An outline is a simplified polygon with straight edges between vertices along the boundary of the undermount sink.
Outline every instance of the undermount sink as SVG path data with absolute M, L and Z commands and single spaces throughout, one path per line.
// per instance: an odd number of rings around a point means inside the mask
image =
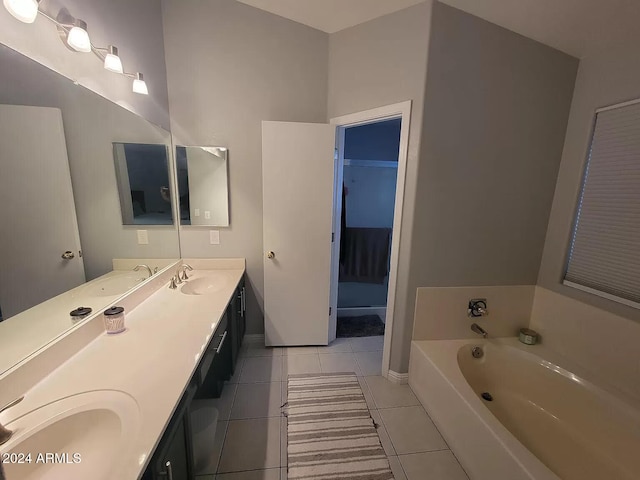
M 203 295 L 215 293 L 219 291 L 225 287 L 227 283 L 227 278 L 220 276 L 211 275 L 209 276 L 189 279 L 186 284 L 180 288 L 181 293 L 189 295 Z
M 12 421 L 5 426 L 15 432 L 10 441 L 0 447 L 2 453 L 17 454 L 16 461 L 23 459 L 24 463 L 9 462 L 4 465 L 7 480 L 19 479 L 26 480 L 57 480 L 92 479 L 99 480 L 113 477 L 117 472 L 120 458 L 130 451 L 139 428 L 140 419 L 138 406 L 133 398 L 124 393 L 116 391 L 94 391 L 68 397 L 43 406 Z

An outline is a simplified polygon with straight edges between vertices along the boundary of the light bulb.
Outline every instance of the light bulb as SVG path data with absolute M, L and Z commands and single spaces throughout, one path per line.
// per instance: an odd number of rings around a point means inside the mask
M 37 17 L 39 0 L 3 0 L 3 3 L 8 12 L 17 19 L 25 23 L 33 23 Z
M 133 82 L 133 92 L 134 92 L 139 94 L 148 95 L 148 89 L 146 84 L 143 78 L 143 74 L 138 72 L 137 74 L 136 72 Z
M 114 46 L 110 45 L 107 50 L 108 52 L 104 60 L 104 68 L 108 70 L 113 72 L 123 74 L 123 66 L 120 58 L 118 55 L 118 49 Z
M 77 51 L 86 53 L 91 52 L 91 44 L 87 29 L 87 23 L 77 18 L 67 35 L 67 44 L 72 48 Z

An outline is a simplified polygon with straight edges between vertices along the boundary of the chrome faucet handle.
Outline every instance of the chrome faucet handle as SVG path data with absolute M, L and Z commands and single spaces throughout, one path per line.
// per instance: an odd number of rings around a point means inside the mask
M 478 317 L 487 316 L 489 313 L 487 307 L 487 299 L 472 299 L 469 300 L 467 313 L 468 317 L 474 318 Z
M 13 436 L 13 431 L 8 429 L 1 424 L 0 425 L 0 445 L 5 443 Z M 1 413 L 10 408 L 16 405 L 24 400 L 24 396 L 22 396 L 14 400 L 0 409 L 0 413 Z
M 187 270 L 192 271 L 193 271 L 193 267 L 188 264 L 182 264 L 180 268 L 182 275 L 182 280 L 185 281 L 189 278 L 186 272 Z
M 153 272 L 149 266 L 145 264 L 138 264 L 140 265 L 136 265 L 133 269 L 134 271 L 138 271 L 142 268 L 144 268 L 148 271 L 149 275 L 149 279 L 153 274 Z
M 173 276 L 170 281 L 169 286 L 170 289 L 176 289 L 177 287 L 176 280 L 176 276 Z

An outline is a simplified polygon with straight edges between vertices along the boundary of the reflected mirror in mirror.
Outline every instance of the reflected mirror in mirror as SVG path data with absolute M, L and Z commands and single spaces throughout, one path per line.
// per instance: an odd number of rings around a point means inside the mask
M 171 204 L 169 168 L 166 145 L 127 143 L 113 143 L 114 162 L 119 194 L 123 225 L 173 225 L 173 218 Z
M 229 226 L 228 164 L 228 149 L 224 147 L 176 146 L 176 168 L 179 194 L 180 220 L 180 225 L 205 226 Z
M 98 314 L 128 291 L 144 282 L 157 269 L 169 268 L 180 256 L 177 226 L 131 227 L 123 225 L 113 157 L 114 142 L 150 145 L 163 155 L 163 185 L 169 185 L 167 159 L 170 155 L 171 136 L 169 132 L 0 43 L 0 201 L 0 375 L 81 322 L 69 313 L 79 307 L 90 307 L 93 314 Z M 143 229 L 148 237 L 148 244 L 139 244 L 137 233 Z M 142 267 L 134 271 L 137 264 L 147 264 L 149 269 Z

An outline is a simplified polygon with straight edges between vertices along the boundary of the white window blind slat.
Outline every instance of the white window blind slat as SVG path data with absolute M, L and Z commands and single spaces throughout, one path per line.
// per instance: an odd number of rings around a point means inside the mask
M 618 108 L 606 109 L 597 113 L 570 249 L 565 278 L 566 284 L 587 290 L 640 308 L 640 102 L 623 104 Z

